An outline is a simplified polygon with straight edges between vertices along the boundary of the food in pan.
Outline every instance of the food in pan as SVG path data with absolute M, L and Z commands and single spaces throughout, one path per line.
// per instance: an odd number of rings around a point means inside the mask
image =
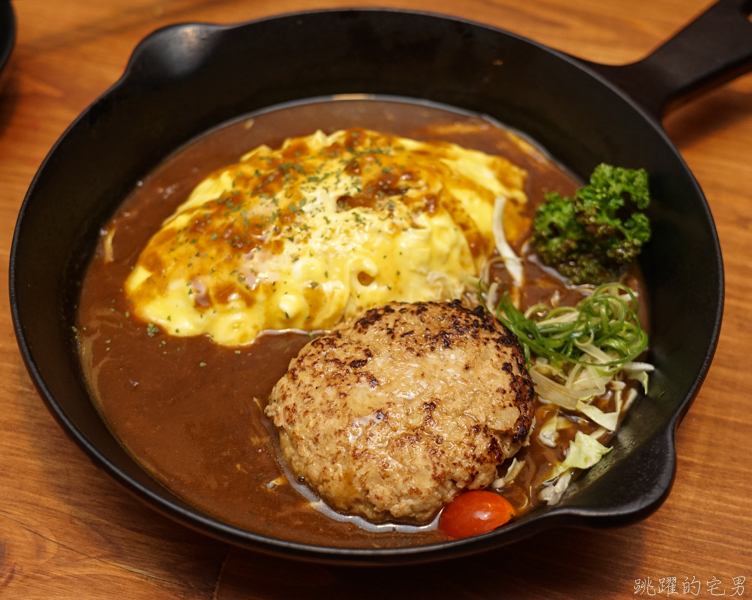
M 650 223 L 643 211 L 649 204 L 648 181 L 646 171 L 621 168 L 601 164 L 592 173 L 589 184 L 578 189 L 573 197 L 562 197 L 557 191 L 546 194 L 547 202 L 536 209 L 535 230 L 531 242 L 536 253 L 546 265 L 554 267 L 573 284 L 600 284 L 616 280 L 626 267 L 634 262 L 650 236 Z
M 204 511 L 254 532 L 299 542 L 343 546 L 405 546 L 482 533 L 544 503 L 558 502 L 576 470 L 593 465 L 609 450 L 605 445 L 651 367 L 633 361 L 645 341 L 637 314 L 640 278 L 633 265 L 602 288 L 574 285 L 545 264 L 532 245 L 534 211 L 552 191 L 576 199 L 577 182 L 523 139 L 484 120 L 395 102 L 354 101 L 364 128 L 300 136 L 307 113 L 311 127 L 337 131 L 342 117 L 323 102 L 317 110 L 285 108 L 211 134 L 196 143 L 211 152 L 276 128 L 292 134 L 263 146 L 269 133 L 259 135 L 256 152 L 200 169 L 193 148 L 179 153 L 142 184 L 106 226 L 83 286 L 77 326 L 83 368 L 99 408 L 124 445 L 159 481 Z M 406 439 L 415 465 L 398 454 L 365 455 L 374 438 L 397 447 Z M 454 335 L 446 320 L 478 322 L 478 337 Z M 484 397 L 456 419 L 444 417 L 467 401 L 457 386 Z M 415 341 L 405 328 L 416 319 L 427 319 Z M 481 343 L 485 336 L 510 339 L 519 336 L 512 346 Z M 408 397 L 389 407 L 388 390 Z M 324 174 L 339 185 L 319 188 Z M 400 469 L 381 469 L 392 459 Z M 537 395 L 530 405 L 531 380 Z
M 481 307 L 473 311 L 456 302 L 390 303 L 370 310 L 355 321 L 334 328 L 305 347 L 272 392 L 266 413 L 278 428 L 282 452 L 291 469 L 335 509 L 377 521 L 427 522 L 462 491 L 487 488 L 497 477 L 497 467 L 528 443 L 533 417 L 533 385 L 526 368 L 524 356 L 515 336 Z
M 526 203 L 523 172 L 506 159 L 443 142 L 423 142 L 361 129 L 348 129 L 325 135 L 321 131 L 309 136 L 289 139 L 276 151 L 263 144 L 245 155 L 240 162 L 214 173 L 198 185 L 187 199 L 156 233 L 141 254 L 124 286 L 138 317 L 176 336 L 210 335 L 216 343 L 233 346 L 251 343 L 261 331 L 294 328 L 304 330 L 326 329 L 387 301 L 427 301 L 458 298 L 466 287 L 469 276 L 476 275 L 496 247 L 492 230 L 495 202 L 506 202 L 507 229 L 518 227 L 520 207 Z

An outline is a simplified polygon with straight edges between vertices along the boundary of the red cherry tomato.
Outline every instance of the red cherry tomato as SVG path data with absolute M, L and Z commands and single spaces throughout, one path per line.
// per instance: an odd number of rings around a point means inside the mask
M 461 494 L 442 510 L 439 524 L 441 529 L 452 538 L 462 538 L 489 532 L 506 523 L 517 514 L 515 509 L 506 499 L 499 495 L 488 491 L 469 491 Z

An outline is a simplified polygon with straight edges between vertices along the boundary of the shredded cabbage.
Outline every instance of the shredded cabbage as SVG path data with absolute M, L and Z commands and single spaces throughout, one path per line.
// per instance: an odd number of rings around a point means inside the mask
M 542 488 L 539 493 L 539 500 L 547 502 L 548 505 L 554 505 L 558 503 L 569 485 L 572 477 L 572 472 L 568 471 L 558 478 L 556 482 Z
M 549 447 L 554 448 L 559 444 L 559 437 L 558 430 L 565 429 L 573 425 L 566 417 L 558 416 L 558 409 L 541 427 L 538 431 L 538 438 L 541 443 Z
M 515 457 L 504 476 L 495 480 L 492 485 L 495 489 L 499 490 L 513 482 L 522 469 L 525 463 L 520 461 Z
M 570 446 L 566 457 L 562 465 L 564 468 L 575 468 L 586 469 L 591 467 L 600 461 L 601 457 L 613 449 L 603 445 L 590 435 L 578 431 L 574 440 L 570 442 Z
M 492 231 L 494 236 L 496 248 L 504 262 L 506 268 L 512 277 L 516 286 L 520 288 L 523 284 L 523 267 L 521 261 L 509 245 L 506 239 L 503 227 L 503 214 L 507 199 L 506 197 L 496 197 L 494 205 Z
M 540 363 L 536 362 L 529 370 L 530 375 L 535 385 L 535 391 L 542 400 L 555 404 L 570 410 L 575 410 L 578 402 L 581 398 L 587 398 L 602 393 L 599 388 L 573 390 L 568 387 L 557 382 L 553 379 L 550 367 L 547 363 Z
M 615 431 L 617 426 L 620 410 L 608 413 L 602 411 L 594 405 L 578 401 L 577 410 L 585 415 L 595 423 L 609 431 Z
M 571 441 L 564 461 L 554 466 L 546 481 L 549 481 L 558 477 L 574 468 L 585 469 L 589 468 L 596 464 L 606 454 L 613 449 L 603 445 L 595 439 L 594 434 L 600 435 L 601 431 L 597 431 L 592 435 L 588 435 L 578 431 L 575 436 L 575 439 Z
M 648 373 L 654 371 L 654 366 L 648 363 L 640 362 L 629 362 L 624 366 L 624 370 L 630 378 L 632 378 L 640 382 L 646 394 L 648 393 L 648 379 L 649 381 Z

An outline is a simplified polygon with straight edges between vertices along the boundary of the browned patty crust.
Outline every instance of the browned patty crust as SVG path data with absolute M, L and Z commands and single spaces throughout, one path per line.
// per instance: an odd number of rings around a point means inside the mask
M 481 307 L 471 311 L 456 301 L 449 303 L 391 303 L 368 311 L 360 319 L 336 328 L 309 343 L 291 363 L 288 373 L 276 384 L 265 412 L 279 429 L 281 449 L 292 470 L 335 509 L 379 521 L 424 522 L 431 519 L 440 508 L 463 490 L 485 488 L 497 475 L 497 465 L 517 452 L 529 436 L 533 415 L 533 384 L 526 370 L 523 353 L 515 336 Z

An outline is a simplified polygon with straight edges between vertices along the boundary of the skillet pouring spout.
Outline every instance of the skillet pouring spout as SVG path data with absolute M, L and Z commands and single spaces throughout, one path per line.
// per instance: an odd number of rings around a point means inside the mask
M 229 26 L 186 24 L 161 29 L 139 43 L 122 78 L 79 116 L 50 151 L 31 184 L 18 216 L 10 260 L 10 303 L 19 348 L 36 389 L 59 424 L 97 465 L 156 510 L 194 529 L 244 547 L 291 558 L 342 564 L 379 565 L 423 562 L 470 554 L 507 544 L 552 527 L 572 525 L 596 527 L 620 526 L 648 516 L 668 495 L 676 468 L 674 431 L 696 395 L 709 368 L 718 339 L 723 308 L 724 284 L 721 251 L 710 210 L 697 182 L 658 121 L 663 111 L 752 67 L 752 25 L 745 18 L 752 1 L 722 0 L 653 54 L 632 66 L 612 67 L 585 62 L 493 27 L 438 15 L 383 9 L 309 11 Z M 654 234 L 639 260 L 647 291 L 651 341 L 647 361 L 656 366 L 648 395 L 634 404 L 612 441 L 613 451 L 571 485 L 559 504 L 533 511 L 510 525 L 482 536 L 408 548 L 350 548 L 299 543 L 238 528 L 198 509 L 154 480 L 117 440 L 94 405 L 79 363 L 74 328 L 82 279 L 103 226 L 134 187 L 171 154 L 210 129 L 282 105 L 350 94 L 365 94 L 434 103 L 490 117 L 530 137 L 573 173 L 583 179 L 601 162 L 648 170 L 653 201 L 649 213 Z M 248 56 L 264 58 L 249 65 Z

